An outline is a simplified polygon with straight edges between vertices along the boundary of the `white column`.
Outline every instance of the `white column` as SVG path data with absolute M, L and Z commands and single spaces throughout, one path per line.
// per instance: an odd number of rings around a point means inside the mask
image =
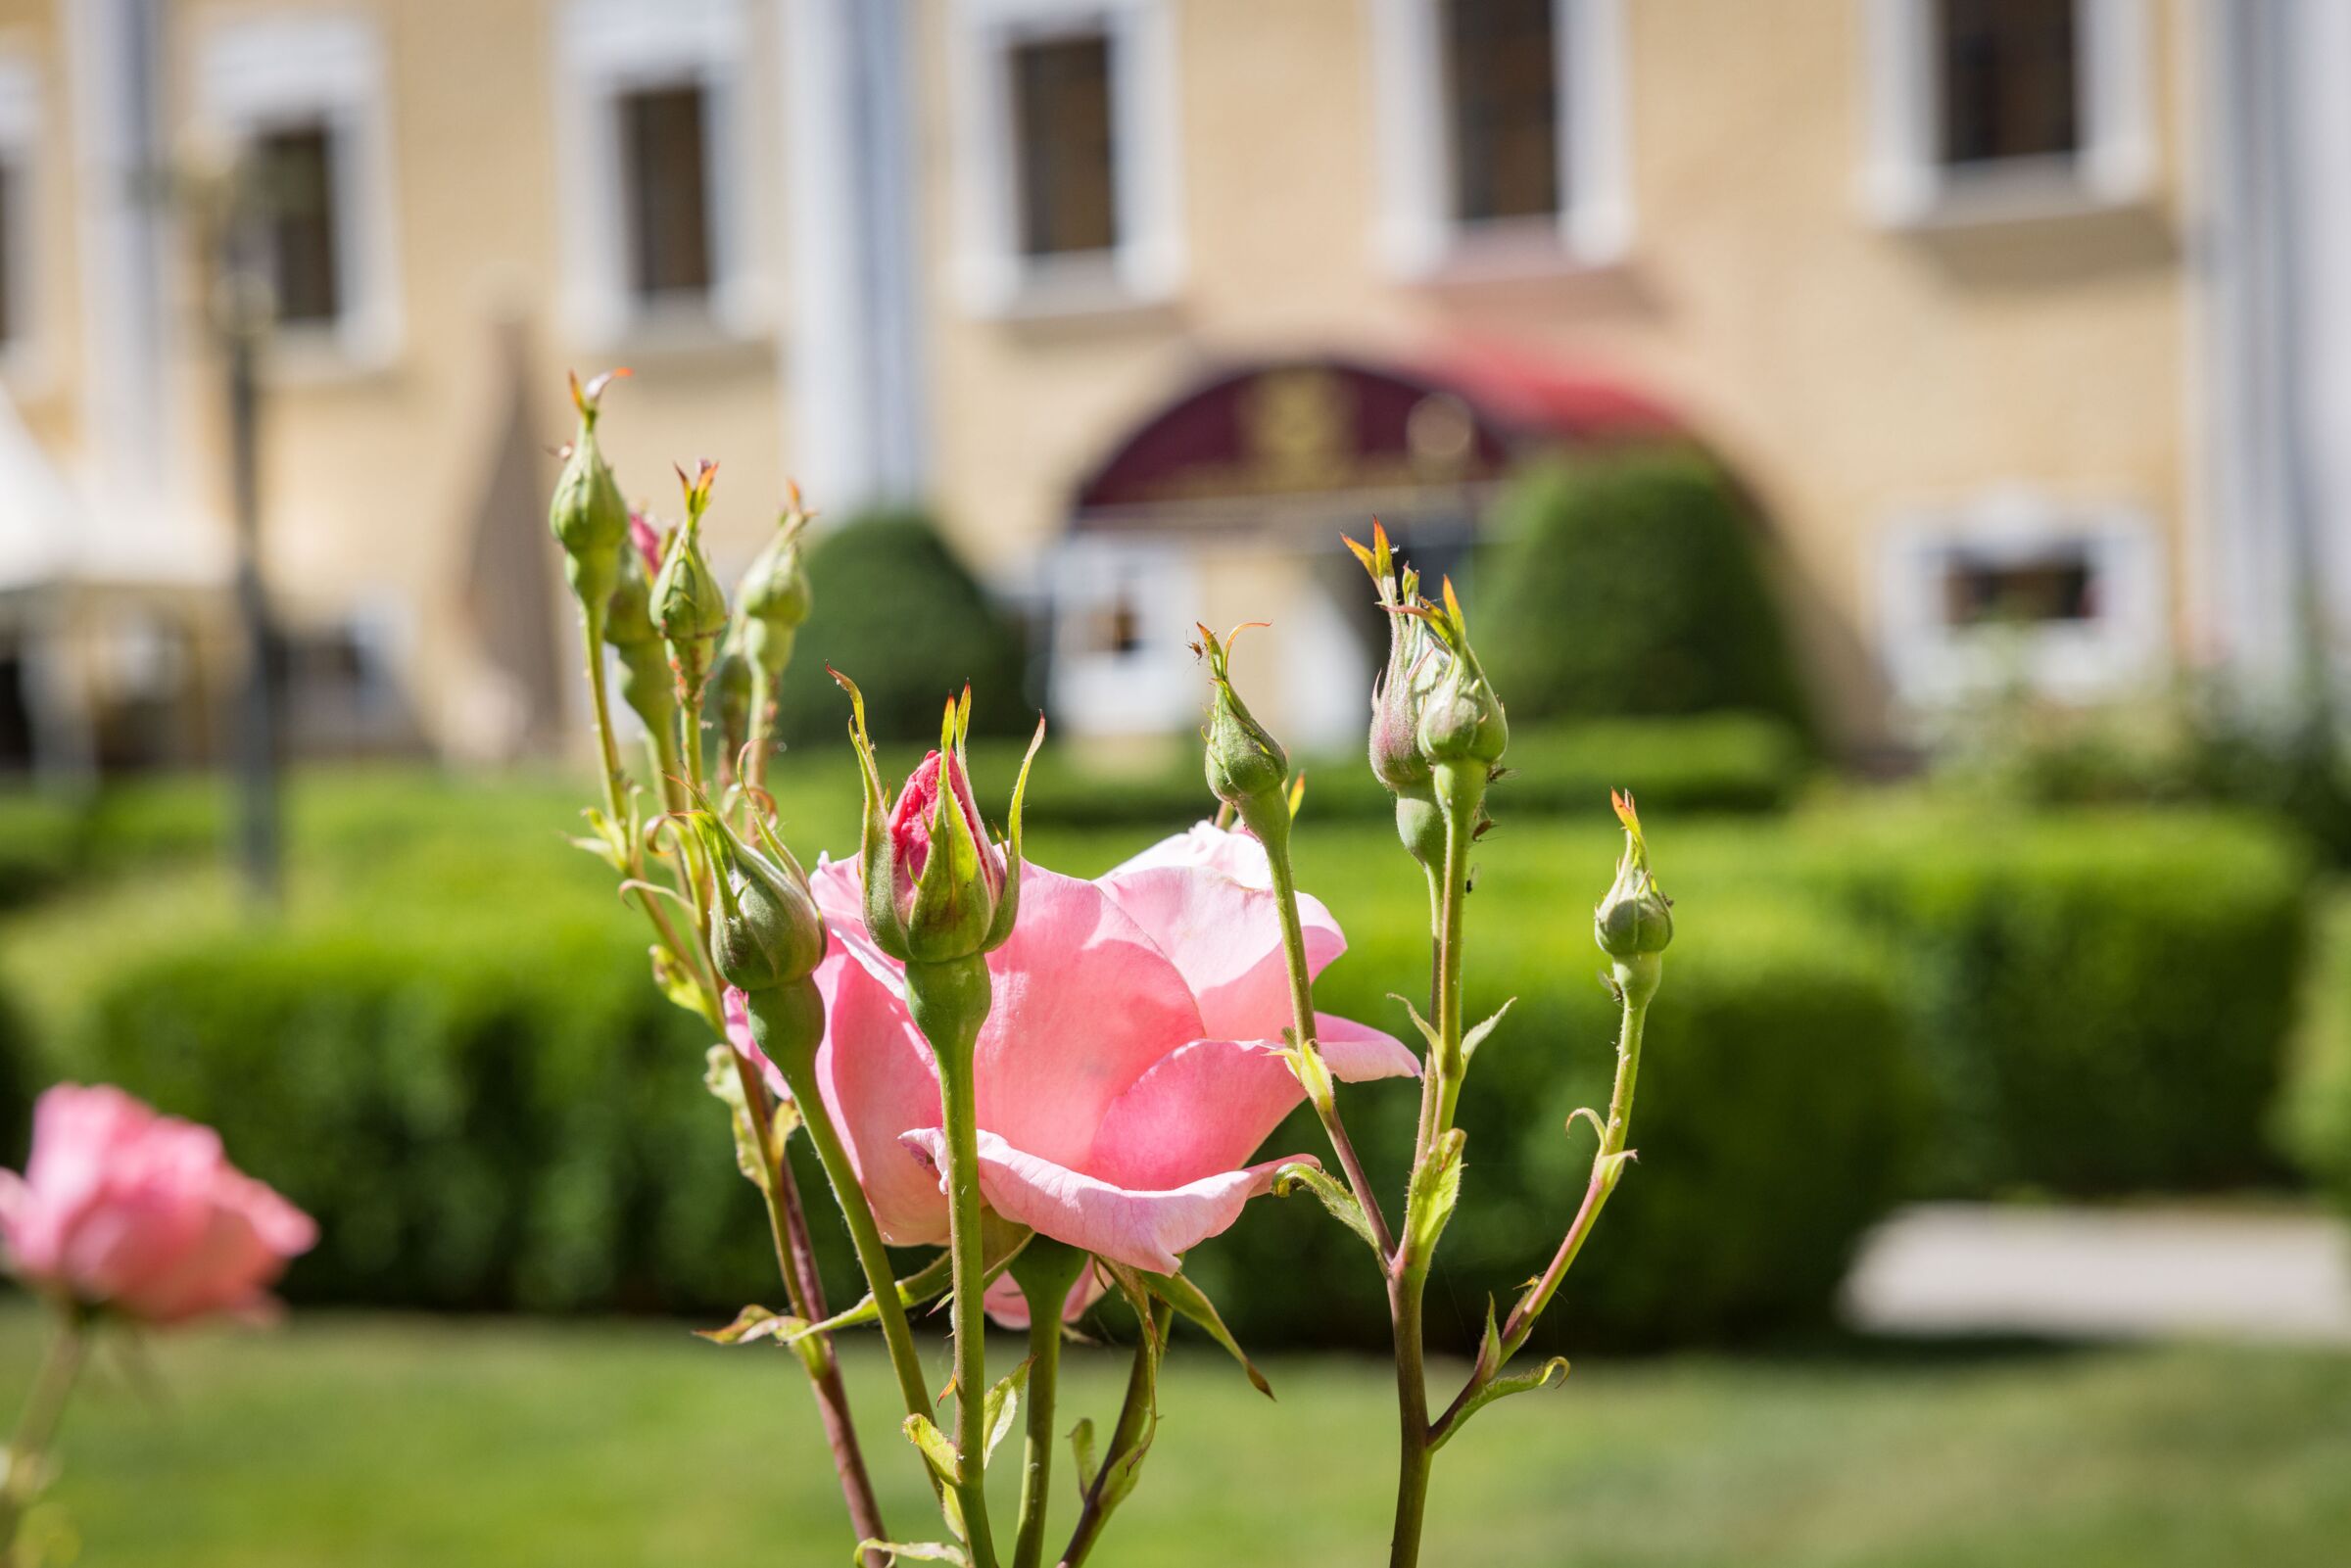
M 791 331 L 785 360 L 790 428 L 787 459 L 816 503 L 837 520 L 865 505 L 921 499 L 928 475 L 920 349 L 919 262 L 913 151 L 916 136 L 911 18 L 905 0 L 787 0 L 783 40 L 791 253 Z

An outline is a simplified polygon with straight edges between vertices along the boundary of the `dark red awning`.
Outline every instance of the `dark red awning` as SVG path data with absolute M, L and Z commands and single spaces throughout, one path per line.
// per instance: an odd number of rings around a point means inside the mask
M 1077 489 L 1075 527 L 1137 527 L 1218 514 L 1237 523 L 1291 503 L 1320 511 L 1345 497 L 1345 510 L 1410 509 L 1420 497 L 1457 504 L 1464 489 L 1492 484 L 1530 450 L 1557 445 L 1669 437 L 1682 426 L 1656 402 L 1611 378 L 1492 345 L 1455 345 L 1413 360 L 1378 362 L 1343 356 L 1283 358 L 1221 370 L 1189 388 L 1125 437 Z

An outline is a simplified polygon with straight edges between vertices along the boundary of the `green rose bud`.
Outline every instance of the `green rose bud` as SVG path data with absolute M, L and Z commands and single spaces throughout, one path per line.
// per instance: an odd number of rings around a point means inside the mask
M 830 671 L 852 698 L 851 734 L 866 787 L 860 868 L 866 927 L 876 943 L 891 956 L 910 964 L 944 965 L 989 952 L 1009 938 L 1017 916 L 1022 865 L 1022 809 L 1029 770 L 1045 732 L 1041 718 L 1013 790 L 1006 841 L 990 843 L 971 787 L 965 751 L 970 719 L 971 689 L 947 702 L 939 745 L 908 778 L 893 803 L 882 790 L 878 764 L 866 730 L 861 692 L 848 677 Z
M 578 414 L 578 430 L 566 451 L 550 506 L 550 528 L 566 556 L 566 575 L 576 595 L 593 613 L 600 612 L 612 594 L 621 570 L 620 552 L 627 535 L 629 512 L 595 434 L 600 397 L 613 378 L 629 374 L 624 368 L 599 376 L 583 387 L 575 375 L 570 378 L 571 395 Z
M 1595 935 L 1599 947 L 1621 965 L 1632 965 L 1642 960 L 1653 960 L 1669 946 L 1673 933 L 1671 902 L 1656 885 L 1651 868 L 1649 851 L 1631 794 L 1613 791 L 1611 801 L 1628 836 L 1613 882 L 1595 912 Z
M 1265 808 L 1268 802 L 1286 804 L 1289 765 L 1285 750 L 1254 717 L 1236 692 L 1229 679 L 1229 656 L 1232 640 L 1249 626 L 1237 628 L 1222 641 L 1204 625 L 1199 627 L 1202 641 L 1193 646 L 1209 663 L 1213 688 L 1212 703 L 1204 733 L 1206 781 L 1217 799 L 1245 813 L 1252 807 Z
M 805 622 L 812 608 L 812 593 L 803 558 L 802 538 L 812 515 L 804 509 L 795 484 L 776 533 L 753 560 L 737 591 L 743 618 L 741 632 L 743 651 L 754 666 L 765 672 L 771 686 L 789 665 L 798 628 Z
M 752 994 L 806 979 L 814 974 L 826 951 L 827 931 L 800 866 L 762 822 L 758 826 L 764 848 L 743 841 L 718 814 L 705 810 L 693 813 L 690 819 L 716 872 L 716 899 L 710 912 L 708 940 L 714 965 L 726 983 Z
M 717 465 L 704 459 L 694 478 L 678 472 L 685 492 L 687 522 L 671 541 L 650 592 L 652 617 L 667 644 L 681 702 L 691 708 L 698 706 L 716 649 L 716 641 L 730 623 L 725 595 L 701 547 L 700 530 Z
M 1442 608 L 1424 603 L 1414 612 L 1426 622 L 1451 656 L 1451 661 L 1422 697 L 1417 718 L 1416 740 L 1418 753 L 1431 767 L 1452 763 L 1478 763 L 1489 767 L 1498 762 L 1508 745 L 1508 726 L 1502 701 L 1488 682 L 1469 642 L 1460 605 L 1449 578 L 1444 581 Z

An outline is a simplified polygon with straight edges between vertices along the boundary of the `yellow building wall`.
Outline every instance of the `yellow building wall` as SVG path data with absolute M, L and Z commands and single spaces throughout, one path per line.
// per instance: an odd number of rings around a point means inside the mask
M 1379 199 L 1369 12 L 1363 0 L 1183 0 L 1174 6 L 1186 275 L 1173 303 L 1125 314 L 1040 320 L 976 319 L 947 282 L 956 225 L 948 0 L 926 0 L 923 32 L 927 229 L 936 250 L 932 341 L 939 493 L 945 517 L 967 551 L 983 561 L 1020 557 L 1051 544 L 1079 474 L 1204 363 L 1300 348 L 1414 349 L 1462 335 L 1544 348 L 1655 392 L 1725 454 L 1759 496 L 1787 548 L 1801 635 L 1848 738 L 1873 738 L 1885 722 L 1872 652 L 1877 532 L 1897 510 L 2021 480 L 2061 498 L 2137 502 L 2166 530 L 2177 600 L 2186 408 L 2175 8 L 2153 4 L 2150 86 L 2160 150 L 2156 199 L 2129 212 L 1969 229 L 1894 231 L 1872 223 L 1858 195 L 1865 146 L 1862 8 L 1852 0 L 1625 0 L 1631 248 L 1622 264 L 1500 281 L 1399 282 L 1373 250 Z

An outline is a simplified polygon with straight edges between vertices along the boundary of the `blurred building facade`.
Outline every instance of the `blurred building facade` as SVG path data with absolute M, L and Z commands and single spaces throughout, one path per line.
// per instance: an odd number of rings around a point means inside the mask
M 1717 451 L 1761 505 L 1809 664 L 1842 738 L 1866 746 L 2013 658 L 2045 689 L 2086 698 L 2139 689 L 2181 662 L 2289 672 L 2351 585 L 2351 549 L 2329 568 L 2321 519 L 2345 514 L 2351 375 L 2349 266 L 2351 120 L 2317 60 L 2351 56 L 2351 9 L 2302 0 L 0 0 L 0 752 L 56 761 L 161 762 L 207 755 L 216 693 L 232 679 L 226 443 L 201 230 L 170 173 L 250 156 L 281 196 L 265 246 L 276 318 L 264 357 L 262 543 L 305 744 L 493 757 L 568 742 L 579 727 L 574 626 L 543 529 L 567 369 L 625 363 L 606 442 L 632 497 L 667 504 L 670 462 L 721 457 L 720 553 L 747 556 L 792 474 L 834 520 L 876 502 L 927 502 L 983 576 L 1037 613 L 1061 720 L 1093 735 L 1179 731 L 1197 710 L 1188 625 L 1268 617 L 1268 707 L 1302 740 L 1339 739 L 1357 724 L 1377 632 L 1332 534 L 1377 510 L 1436 565 L 1461 557 L 1497 481 L 1530 450 L 1678 431 Z

